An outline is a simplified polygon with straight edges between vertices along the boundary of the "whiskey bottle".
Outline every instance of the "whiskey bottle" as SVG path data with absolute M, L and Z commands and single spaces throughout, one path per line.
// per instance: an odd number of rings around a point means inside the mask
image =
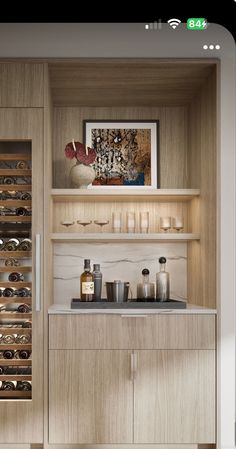
M 169 273 L 165 271 L 166 258 L 164 257 L 160 257 L 159 260 L 160 266 L 160 270 L 161 271 L 156 274 L 156 300 L 160 302 L 168 301 L 170 299 L 169 296 L 170 287 L 169 284 Z
M 24 281 L 24 275 L 18 272 L 13 272 L 9 274 L 8 279 L 11 282 L 17 282 Z
M 94 291 L 93 300 L 95 301 L 99 301 L 101 300 L 102 284 L 102 274 L 100 270 L 100 264 L 94 264 L 93 267 L 93 272 L 92 272 L 94 284 Z
M 80 300 L 85 302 L 92 301 L 93 301 L 94 289 L 94 283 L 93 276 L 91 272 L 90 261 L 89 259 L 85 259 L 84 262 L 84 272 L 81 274 L 80 279 Z

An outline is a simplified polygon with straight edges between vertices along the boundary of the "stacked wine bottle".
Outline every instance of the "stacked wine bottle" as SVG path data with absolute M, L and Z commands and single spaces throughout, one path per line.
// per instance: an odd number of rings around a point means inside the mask
M 19 152 L 0 153 L 0 399 L 30 399 L 32 394 L 32 278 L 32 271 L 31 254 L 32 249 L 31 232 L 32 217 L 31 190 L 31 155 L 27 148 L 25 152 Z

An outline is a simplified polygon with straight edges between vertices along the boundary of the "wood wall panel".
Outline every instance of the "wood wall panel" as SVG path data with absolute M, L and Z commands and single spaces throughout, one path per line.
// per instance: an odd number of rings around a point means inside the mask
M 0 107 L 43 107 L 44 97 L 44 67 L 43 63 L 21 63 L 17 62 L 11 63 L 10 62 L 6 63 L 0 62 Z
M 200 181 L 200 195 L 199 204 L 200 210 L 199 219 L 199 223 L 201 239 L 200 244 L 196 242 L 188 243 L 188 298 L 189 302 L 213 308 L 216 306 L 216 209 L 217 205 L 216 198 L 216 161 L 217 157 L 216 138 L 216 76 L 214 71 L 190 108 L 189 113 L 189 174 L 188 187 L 199 187 L 199 179 Z M 193 214 L 198 214 L 197 210 L 198 206 L 197 203 L 192 202 L 192 210 Z
M 64 151 L 66 144 L 74 139 L 79 141 L 83 141 L 82 125 L 84 119 L 104 120 L 106 119 L 113 120 L 160 120 L 160 184 L 161 188 L 187 188 L 187 109 L 184 107 L 136 108 L 120 108 L 116 107 L 110 108 L 76 108 L 67 107 L 63 108 L 54 108 L 54 122 L 53 155 L 54 162 L 53 185 L 54 188 L 69 188 L 69 171 L 75 160 L 66 159 Z

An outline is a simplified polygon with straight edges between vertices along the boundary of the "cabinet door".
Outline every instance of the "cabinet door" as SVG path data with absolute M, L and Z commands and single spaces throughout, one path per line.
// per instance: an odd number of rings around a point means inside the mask
M 167 443 L 171 444 L 198 443 L 215 443 L 215 352 L 211 350 L 145 350 L 136 352 L 137 361 L 136 372 L 136 379 L 134 383 L 134 443 Z
M 1 357 L 0 365 L 4 371 L 0 380 L 16 382 L 24 380 L 32 383 L 32 391 L 21 391 L 19 384 L 16 390 L 10 391 L 0 391 L 0 443 L 41 443 L 43 439 L 43 312 L 36 309 L 36 289 L 38 294 L 42 293 L 43 280 L 41 277 L 41 286 L 37 283 L 38 290 L 36 286 L 35 257 L 36 259 L 35 235 L 43 233 L 43 110 L 39 108 L 30 109 L 26 108 L 0 108 L 0 144 L 1 162 L 4 161 L 4 153 L 7 153 L 7 163 L 0 173 L 1 181 L 0 191 L 12 194 L 31 191 L 32 200 L 6 199 L 1 197 L 1 207 L 5 207 L 11 210 L 18 207 L 32 207 L 32 214 L 20 217 L 0 215 L 1 235 L 4 241 L 8 241 L 10 236 L 19 238 L 20 243 L 24 236 L 32 240 L 32 251 L 24 249 L 19 244 L 20 249 L 9 251 L 4 246 L 0 252 L 0 264 L 1 288 L 9 286 L 14 290 L 24 286 L 33 293 L 31 297 L 29 291 L 26 297 L 15 296 L 7 298 L 1 298 L 1 303 L 6 304 L 6 310 L 1 312 L 0 321 L 0 334 L 18 337 L 11 344 L 1 341 L 0 351 L 7 349 L 12 350 L 15 358 L 8 360 Z M 9 267 L 4 265 L 8 258 L 18 260 L 19 266 L 13 266 L 10 270 L 24 273 L 25 282 L 8 283 Z M 18 169 L 14 165 L 18 159 L 23 162 L 32 163 L 32 177 L 30 169 Z M 25 302 L 31 308 L 25 313 L 18 313 L 14 308 Z M 16 351 L 22 349 L 29 351 L 31 356 L 26 359 L 18 358 Z M 25 335 L 33 339 L 25 343 L 18 339 Z M 6 175 L 15 180 L 13 184 L 5 184 Z M 27 321 L 32 323 L 31 327 L 25 327 Z M 37 276 L 40 272 L 41 267 L 37 266 Z M 17 328 L 8 327 L 17 324 Z
M 131 356 L 131 351 L 109 350 L 49 350 L 49 443 L 82 443 L 86 444 L 107 443 L 132 443 L 133 433 L 133 382 L 131 378 L 130 364 Z

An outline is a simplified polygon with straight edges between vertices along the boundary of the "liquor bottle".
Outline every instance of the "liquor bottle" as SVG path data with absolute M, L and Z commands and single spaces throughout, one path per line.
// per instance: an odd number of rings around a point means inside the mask
M 14 295 L 14 289 L 9 287 L 8 287 L 4 289 L 3 292 L 3 297 L 13 297 Z
M 101 300 L 102 284 L 102 274 L 100 270 L 100 264 L 94 264 L 93 267 L 93 272 L 92 272 L 94 284 L 94 291 L 93 300 L 95 301 L 99 301 Z
M 93 276 L 91 272 L 90 261 L 89 259 L 85 259 L 84 262 L 84 272 L 81 274 L 80 279 L 80 300 L 86 302 L 91 301 L 93 300 L 94 290 L 94 285 Z
M 31 310 L 30 306 L 27 304 L 21 304 L 17 307 L 17 311 L 20 313 L 29 313 Z
M 149 280 L 149 270 L 146 268 L 145 267 L 142 271 L 142 283 L 139 283 L 137 286 L 137 301 L 154 301 L 155 299 L 155 288 L 154 283 L 150 283 Z
M 10 391 L 15 390 L 16 386 L 16 384 L 15 386 L 16 382 L 14 383 L 13 381 L 3 381 L 1 386 L 1 390 Z
M 169 279 L 169 273 L 165 271 L 166 258 L 164 257 L 160 257 L 159 260 L 160 266 L 160 270 L 161 271 L 156 274 L 156 300 L 160 302 L 168 301 L 169 299 L 170 284 Z
M 31 391 L 32 387 L 31 388 L 31 383 L 27 381 L 18 381 L 16 387 L 17 390 L 24 391 Z
M 14 357 L 14 351 L 10 350 L 5 350 L 3 353 L 3 358 L 8 359 L 13 359 Z
M 24 281 L 24 275 L 21 273 L 17 272 L 13 272 L 9 274 L 8 279 L 11 282 L 17 282 Z
M 21 288 L 20 288 L 16 290 L 15 291 L 15 295 L 19 297 L 30 297 L 31 295 L 31 290 L 29 288 L 23 287 Z

